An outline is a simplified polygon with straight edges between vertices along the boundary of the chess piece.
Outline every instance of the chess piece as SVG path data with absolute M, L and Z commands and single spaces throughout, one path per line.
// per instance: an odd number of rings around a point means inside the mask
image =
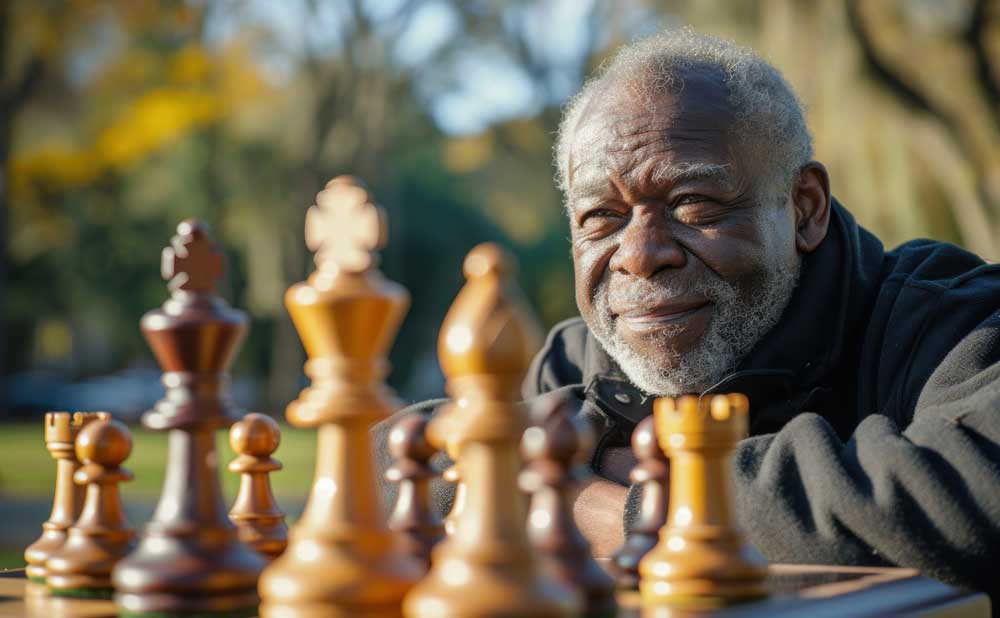
M 140 328 L 164 371 L 162 381 L 167 393 L 141 420 L 148 429 L 168 431 L 168 448 L 163 489 L 152 520 L 147 524 L 136 549 L 118 563 L 112 574 L 116 602 L 123 614 L 197 614 L 241 611 L 257 605 L 256 582 L 265 560 L 238 540 L 236 529 L 227 517 L 219 482 L 215 433 L 243 417 L 228 395 L 228 369 L 247 330 L 247 315 L 230 307 L 217 293 L 215 283 L 223 274 L 223 260 L 204 223 L 187 219 L 178 225 L 176 234 L 162 254 L 162 272 L 172 296 L 160 308 L 144 315 Z
M 637 590 L 639 583 L 639 562 L 658 542 L 659 532 L 667 520 L 669 468 L 667 457 L 657 442 L 654 425 L 654 417 L 650 415 L 638 423 L 632 434 L 632 451 L 638 462 L 631 472 L 629 478 L 631 482 L 641 487 L 642 495 L 637 517 L 628 532 L 625 542 L 614 554 L 613 561 L 617 575 L 617 586 L 622 589 Z
M 388 449 L 395 459 L 394 465 L 385 472 L 386 480 L 398 484 L 398 493 L 394 508 L 388 520 L 388 527 L 400 536 L 403 552 L 416 560 L 426 572 L 430 564 L 430 553 L 432 548 L 443 536 L 442 522 L 430 507 L 429 482 L 436 474 L 428 461 L 437 452 L 427 441 L 425 433 L 427 418 L 420 414 L 413 414 L 405 417 L 392 428 L 388 437 Z
M 731 495 L 731 453 L 737 441 L 747 434 L 749 404 L 745 395 L 714 395 L 701 400 L 693 396 L 659 398 L 654 404 L 655 428 L 658 442 L 670 458 L 670 491 L 668 521 L 660 533 L 659 543 L 640 561 L 640 592 L 644 607 L 666 606 L 699 608 L 712 607 L 766 596 L 766 561 L 746 542 L 736 526 Z
M 338 177 L 328 183 L 306 216 L 306 243 L 315 253 L 316 269 L 305 282 L 290 287 L 284 300 L 309 357 L 304 370 L 313 382 L 287 408 L 286 417 L 293 426 L 318 428 L 315 478 L 304 512 L 291 531 L 288 549 L 263 572 L 259 588 L 261 596 L 261 617 L 398 617 L 403 596 L 421 576 L 418 563 L 396 551 L 396 537 L 383 522 L 368 431 L 371 425 L 390 415 L 395 403 L 383 381 L 389 370 L 386 354 L 409 305 L 409 293 L 400 285 L 384 278 L 377 268 L 378 251 L 387 240 L 384 211 L 373 202 L 367 190 L 353 177 Z
M 456 528 L 457 521 L 459 520 L 466 503 L 466 488 L 459 471 L 457 464 L 454 463 L 442 472 L 442 476 L 443 480 L 454 485 L 455 490 L 451 508 L 445 517 L 443 523 L 445 534 L 449 536 L 453 534 Z
M 133 474 L 120 466 L 131 453 L 132 441 L 128 428 L 122 422 L 106 418 L 90 423 L 80 431 L 75 442 L 76 455 L 82 466 L 74 473 L 74 482 L 86 488 L 85 500 L 80 518 L 68 530 L 66 542 L 46 562 L 47 584 L 52 593 L 61 596 L 111 598 L 111 572 L 114 565 L 134 547 L 135 534 L 125 517 L 119 491 L 119 483 L 132 480 Z
M 103 412 L 89 413 L 49 412 L 44 415 L 44 441 L 51 455 L 56 461 L 55 489 L 52 509 L 49 519 L 42 524 L 43 532 L 39 539 L 26 549 L 24 556 L 27 565 L 26 574 L 29 579 L 37 583 L 44 583 L 46 575 L 45 565 L 50 556 L 67 540 L 66 532 L 79 516 L 83 505 L 84 487 L 74 484 L 73 477 L 79 465 L 75 452 L 75 439 L 81 429 L 88 423 L 98 419 L 109 418 L 108 414 Z
M 531 409 L 532 426 L 523 433 L 521 450 L 527 464 L 519 479 L 522 489 L 531 496 L 528 517 L 528 536 L 533 546 L 542 553 L 550 571 L 557 580 L 579 591 L 583 595 L 585 616 L 614 616 L 617 606 L 614 595 L 615 584 L 611 577 L 600 568 L 592 556 L 589 544 L 576 526 L 572 511 L 572 499 L 582 466 L 594 443 L 593 429 L 578 417 L 571 415 L 567 399 L 558 397 L 540 400 Z
M 429 444 L 436 451 L 444 451 L 452 461 L 451 465 L 443 471 L 442 476 L 443 480 L 454 485 L 455 489 L 451 509 L 443 520 L 444 533 L 448 536 L 454 534 L 457 522 L 460 518 L 466 503 L 466 487 L 461 477 L 458 464 L 458 452 L 457 443 L 449 439 L 449 419 L 464 405 L 465 401 L 458 401 L 442 409 L 438 414 L 434 423 L 426 428 L 425 434 Z
M 464 270 L 468 280 L 446 316 L 439 340 L 439 356 L 454 404 L 431 422 L 430 435 L 447 434 L 457 453 L 459 470 L 466 487 L 466 505 L 456 523 L 456 531 L 433 549 L 431 572 L 406 596 L 402 611 L 407 618 L 423 618 L 427 616 L 513 618 L 531 618 L 577 616 L 582 606 L 578 593 L 545 574 L 539 557 L 529 543 L 525 528 L 525 502 L 520 497 L 516 479 L 521 465 L 517 444 L 528 422 L 523 404 L 518 403 L 521 380 L 536 347 L 537 331 L 523 310 L 511 278 L 512 264 L 495 244 L 478 245 L 465 259 Z M 435 426 L 439 421 L 446 425 L 443 431 Z
M 270 560 L 280 555 L 287 545 L 287 527 L 284 520 L 285 515 L 279 508 L 272 492 L 269 474 L 282 468 L 282 464 L 271 457 L 280 444 L 280 427 L 271 417 L 262 414 L 250 413 L 230 428 L 230 443 L 237 456 L 228 466 L 229 471 L 242 475 L 235 503 L 229 513 L 230 520 L 236 525 L 240 541 Z

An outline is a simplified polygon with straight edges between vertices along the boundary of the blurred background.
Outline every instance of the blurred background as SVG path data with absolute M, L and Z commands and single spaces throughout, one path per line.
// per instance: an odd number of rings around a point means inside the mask
M 132 422 L 160 395 L 159 371 L 137 327 L 141 315 L 166 299 L 158 257 L 180 219 L 197 216 L 210 223 L 229 260 L 223 294 L 252 317 L 251 330 L 233 369 L 236 399 L 246 408 L 278 415 L 302 386 L 303 349 L 282 305 L 282 292 L 312 269 L 302 236 L 305 211 L 328 178 L 348 172 L 363 178 L 390 214 L 390 240 L 381 269 L 410 289 L 414 302 L 393 349 L 391 383 L 407 402 L 440 395 L 443 383 L 434 352 L 439 324 L 462 281 L 461 258 L 478 241 L 500 240 L 520 258 L 520 281 L 546 327 L 575 313 L 567 228 L 553 181 L 551 148 L 562 105 L 614 48 L 644 34 L 685 24 L 753 46 L 781 70 L 805 101 L 819 159 L 830 169 L 834 194 L 889 246 L 917 236 L 957 242 L 993 262 L 1000 258 L 1000 2 L 968 0 L 539 0 L 248 0 L 188 1 L 6 0 L 0 4 L 0 299 L 0 515 L 8 524 L 0 534 L 0 563 L 19 564 L 19 551 L 37 535 L 51 501 L 53 466 L 41 440 L 40 414 L 47 410 L 108 410 Z M 135 484 L 124 489 L 139 526 L 160 490 L 163 438 L 136 427 Z M 288 429 L 284 448 L 287 469 L 275 483 L 294 515 L 309 485 L 311 436 Z

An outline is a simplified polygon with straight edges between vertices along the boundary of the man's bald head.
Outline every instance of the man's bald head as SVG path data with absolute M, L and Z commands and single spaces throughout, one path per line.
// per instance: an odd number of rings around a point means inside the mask
M 720 97 L 716 100 L 701 99 L 696 105 L 709 105 L 730 121 L 724 129 L 743 160 L 758 162 L 763 169 L 754 170 L 758 189 L 766 193 L 784 191 L 802 166 L 811 160 L 813 154 L 812 141 L 800 102 L 780 73 L 751 50 L 731 42 L 695 32 L 690 29 L 681 29 L 650 36 L 622 48 L 590 79 L 567 106 L 559 130 L 555 150 L 559 186 L 565 193 L 569 188 L 571 144 L 582 136 L 576 134 L 583 120 L 595 111 L 595 106 L 618 103 L 651 111 L 662 105 L 665 99 L 683 103 L 686 89 L 692 81 L 700 82 L 698 91 L 714 90 Z

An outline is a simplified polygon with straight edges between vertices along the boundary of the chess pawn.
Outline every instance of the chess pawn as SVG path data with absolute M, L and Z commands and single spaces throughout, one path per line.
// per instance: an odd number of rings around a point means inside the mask
M 227 516 L 219 481 L 215 433 L 243 417 L 228 395 L 228 369 L 245 335 L 248 321 L 246 314 L 231 307 L 217 293 L 216 282 L 224 273 L 223 258 L 204 223 L 187 219 L 178 225 L 176 234 L 162 253 L 161 270 L 171 295 L 161 308 L 148 312 L 141 320 L 141 330 L 164 372 L 161 379 L 167 394 L 141 419 L 146 428 L 168 432 L 167 456 L 162 492 L 153 517 L 143 531 L 136 550 L 120 561 L 111 574 L 120 613 L 177 615 L 249 611 L 257 605 L 256 584 L 265 559 L 238 541 L 237 532 Z
M 612 616 L 617 608 L 614 595 L 615 583 L 598 565 L 591 555 L 589 544 L 576 526 L 572 511 L 572 502 L 582 466 L 594 443 L 593 431 L 585 421 L 571 415 L 565 398 L 539 400 L 531 409 L 532 425 L 524 432 L 520 448 L 528 465 L 520 476 L 521 488 L 529 494 L 528 535 L 534 547 L 542 553 L 553 576 L 559 581 L 579 591 L 583 595 L 585 616 Z
M 269 559 L 274 559 L 283 552 L 287 544 L 287 527 L 284 521 L 285 514 L 278 507 L 272 491 L 269 474 L 282 468 L 282 464 L 271 457 L 280 444 L 280 427 L 271 417 L 262 414 L 250 413 L 230 428 L 230 444 L 237 456 L 228 466 L 229 471 L 242 475 L 235 503 L 229 513 L 230 520 L 236 525 L 240 541 Z
M 436 451 L 427 441 L 425 433 L 427 418 L 419 413 L 403 417 L 391 430 L 388 437 L 388 449 L 395 459 L 394 465 L 385 472 L 386 480 L 398 484 L 398 493 L 394 508 L 388 520 L 388 527 L 400 536 L 403 553 L 413 558 L 426 570 L 429 566 L 431 549 L 443 536 L 443 527 L 441 521 L 430 507 L 429 492 L 429 480 L 437 476 L 429 461 Z
M 35 583 L 44 583 L 46 575 L 45 565 L 48 559 L 66 541 L 67 531 L 78 518 L 83 504 L 84 488 L 74 483 L 73 476 L 80 465 L 75 452 L 75 440 L 80 430 L 88 423 L 98 419 L 110 418 L 105 412 L 88 413 L 50 412 L 45 414 L 44 425 L 44 441 L 51 455 L 56 461 L 55 491 L 52 510 L 48 520 L 42 524 L 43 532 L 39 539 L 26 549 L 24 556 L 27 565 L 26 576 Z
M 133 474 L 120 466 L 131 453 L 132 441 L 128 427 L 116 420 L 105 418 L 89 424 L 79 432 L 75 444 L 77 458 L 83 465 L 74 473 L 74 482 L 87 488 L 82 512 L 76 523 L 69 529 L 66 543 L 50 557 L 46 564 L 48 586 L 52 594 L 75 597 L 111 597 L 111 568 L 134 547 L 135 534 L 125 517 L 118 487 L 119 483 L 132 480 Z
M 377 269 L 378 252 L 386 241 L 386 216 L 358 180 L 341 176 L 328 183 L 306 215 L 306 243 L 315 253 L 316 269 L 305 282 L 290 287 L 284 301 L 309 357 L 304 368 L 312 383 L 286 409 L 286 417 L 293 426 L 317 428 L 317 454 L 314 482 L 302 516 L 291 530 L 288 549 L 263 572 L 259 586 L 262 618 L 399 617 L 401 599 L 420 577 L 420 565 L 397 551 L 396 535 L 385 525 L 377 489 L 369 427 L 391 414 L 396 404 L 384 382 L 390 366 L 385 356 L 408 308 L 410 294 L 400 285 L 385 279 Z
M 448 391 L 455 402 L 430 423 L 429 433 L 446 436 L 458 455 L 458 468 L 466 487 L 466 504 L 456 523 L 456 531 L 433 549 L 431 571 L 405 598 L 402 611 L 406 618 L 444 617 L 451 618 L 548 618 L 576 616 L 582 607 L 577 592 L 548 576 L 536 551 L 530 546 L 525 527 L 525 503 L 518 494 L 517 477 L 522 463 L 517 447 L 528 420 L 523 404 L 518 403 L 520 382 L 537 345 L 537 330 L 525 314 L 511 279 L 512 264 L 495 244 L 478 245 L 465 259 L 464 270 L 468 280 L 446 316 L 439 340 L 439 358 L 448 382 Z M 445 423 L 443 430 L 434 426 Z
M 640 561 L 640 593 L 644 607 L 666 606 L 699 608 L 712 607 L 767 596 L 766 577 L 766 560 L 746 542 L 736 526 L 731 494 L 731 453 L 737 442 L 747 434 L 749 404 L 745 395 L 714 395 L 702 400 L 693 396 L 659 398 L 654 404 L 655 428 L 658 442 L 670 458 L 670 491 L 668 521 L 660 533 L 659 543 Z
M 641 487 L 642 495 L 637 518 L 629 530 L 625 541 L 612 557 L 617 573 L 617 584 L 619 588 L 635 590 L 639 584 L 639 562 L 657 544 L 660 530 L 667 521 L 669 469 L 668 459 L 656 440 L 654 418 L 651 414 L 642 420 L 633 431 L 631 442 L 633 453 L 638 462 L 629 475 L 630 481 Z

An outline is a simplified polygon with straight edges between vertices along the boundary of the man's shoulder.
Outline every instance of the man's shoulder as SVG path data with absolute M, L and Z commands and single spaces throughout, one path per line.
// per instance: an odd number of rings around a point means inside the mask
M 951 290 L 967 290 L 971 287 L 995 291 L 1000 290 L 1000 264 L 989 264 L 975 254 L 950 243 L 926 239 L 916 239 L 902 244 L 885 255 L 884 281 L 940 292 Z
M 583 319 L 579 317 L 574 317 L 562 321 L 553 326 L 546 337 L 545 343 L 532 362 L 523 382 L 522 393 L 526 399 L 565 385 L 583 383 L 588 358 L 594 347 L 590 333 Z

